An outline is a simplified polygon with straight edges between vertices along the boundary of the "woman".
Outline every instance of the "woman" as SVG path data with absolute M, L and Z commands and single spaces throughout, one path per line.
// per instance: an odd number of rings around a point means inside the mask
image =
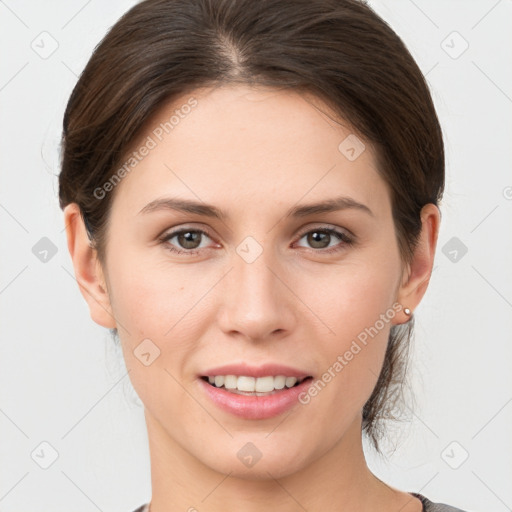
M 444 155 L 441 131 L 431 97 L 420 70 L 398 36 L 367 5 L 355 0 L 147 0 L 130 9 L 113 27 L 95 51 L 73 91 L 65 112 L 60 197 L 75 274 L 94 321 L 118 334 L 132 384 L 144 405 L 151 457 L 152 499 L 137 512 L 177 510 L 314 511 L 453 511 L 459 509 L 431 502 L 423 495 L 401 491 L 382 482 L 367 468 L 362 446 L 362 432 L 379 448 L 383 420 L 389 417 L 400 395 L 414 313 L 429 284 L 440 221 L 439 205 L 444 185 Z

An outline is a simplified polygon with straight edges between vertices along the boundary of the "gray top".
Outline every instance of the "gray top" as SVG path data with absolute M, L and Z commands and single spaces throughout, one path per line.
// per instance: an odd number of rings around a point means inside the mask
M 423 512 L 466 512 L 461 509 L 446 504 L 440 503 L 434 503 L 429 500 L 424 496 L 418 493 L 410 492 L 410 494 L 418 498 L 422 502 L 423 506 Z
M 423 506 L 423 512 L 466 512 L 461 509 L 444 504 L 440 503 L 434 503 L 432 502 L 422 495 L 418 493 L 410 492 L 410 494 L 418 498 L 422 502 Z M 134 512 L 148 512 L 149 504 L 147 503 L 134 510 Z

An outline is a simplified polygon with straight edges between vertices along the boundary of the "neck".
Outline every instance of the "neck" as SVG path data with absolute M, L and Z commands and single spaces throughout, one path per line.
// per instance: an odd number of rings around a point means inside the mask
M 300 509 L 311 510 L 357 512 L 376 510 L 392 510 L 397 504 L 402 504 L 404 510 L 421 510 L 418 505 L 406 504 L 415 499 L 388 486 L 373 475 L 367 466 L 363 451 L 361 433 L 361 421 L 355 421 L 339 442 L 329 450 L 298 470 L 283 477 L 275 478 L 270 471 L 258 479 L 241 478 L 232 474 L 222 474 L 207 466 L 182 448 L 162 427 L 160 423 L 146 410 L 151 465 L 152 495 L 150 512 L 167 512 L 176 510 L 206 512 L 227 512 L 243 510 L 247 512 L 259 512 L 268 508 L 276 512 L 295 512 Z

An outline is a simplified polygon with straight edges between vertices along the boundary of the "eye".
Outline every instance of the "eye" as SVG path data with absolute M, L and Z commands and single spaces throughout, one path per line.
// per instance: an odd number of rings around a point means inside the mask
M 328 253 L 333 253 L 344 249 L 347 245 L 349 246 L 354 243 L 353 238 L 343 231 L 338 231 L 340 230 L 329 228 L 315 228 L 317 229 L 310 230 L 302 234 L 300 240 L 305 239 L 312 249 L 319 249 L 314 252 Z M 331 245 L 333 241 L 335 245 Z
M 208 245 L 203 243 L 205 238 L 212 240 L 208 232 L 200 229 L 183 228 L 166 234 L 160 238 L 160 242 L 166 245 L 167 249 L 174 253 L 180 254 L 193 255 L 199 253 L 201 249 L 208 248 Z M 304 232 L 300 236 L 299 241 L 305 238 L 311 249 L 319 253 L 331 253 L 343 250 L 347 246 L 351 246 L 354 242 L 353 238 L 345 232 L 331 228 L 321 227 Z
M 181 254 L 195 254 L 205 247 L 202 243 L 204 237 L 212 239 L 205 230 L 185 228 L 164 235 L 160 240 L 163 243 L 165 243 L 170 251 Z M 175 237 L 178 247 L 171 242 Z

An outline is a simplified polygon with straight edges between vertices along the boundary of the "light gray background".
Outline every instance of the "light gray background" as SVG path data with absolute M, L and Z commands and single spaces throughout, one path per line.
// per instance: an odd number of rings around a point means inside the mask
M 120 354 L 113 350 L 109 332 L 93 323 L 75 281 L 57 197 L 58 153 L 62 116 L 70 92 L 93 49 L 109 28 L 135 1 L 0 1 L 0 124 L 0 216 L 2 256 L 0 271 L 1 339 L 0 352 L 0 511 L 130 511 L 150 498 L 151 491 L 147 439 L 142 409 L 128 379 Z M 369 464 L 379 477 L 399 489 L 421 492 L 432 500 L 446 502 L 471 511 L 502 512 L 512 509 L 512 221 L 512 179 L 511 166 L 512 116 L 512 1 L 379 0 L 370 3 L 404 40 L 429 81 L 445 135 L 447 158 L 447 186 L 442 208 L 443 217 L 435 269 L 428 293 L 416 313 L 417 329 L 411 374 L 415 398 L 411 421 L 404 421 L 392 439 L 397 448 L 386 463 L 368 450 Z M 57 252 L 43 263 L 32 250 L 44 236 L 51 240 Z M 58 459 L 45 470 L 40 466 L 51 462 L 52 450 L 58 452 Z

